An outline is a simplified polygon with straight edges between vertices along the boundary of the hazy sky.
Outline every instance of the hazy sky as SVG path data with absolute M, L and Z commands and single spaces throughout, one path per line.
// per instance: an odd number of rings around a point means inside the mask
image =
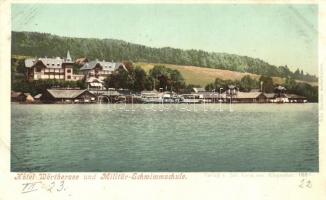
M 318 68 L 318 7 L 314 5 L 220 5 L 183 5 L 177 4 L 153 5 L 94 4 L 90 5 L 84 4 L 28 4 L 13 4 L 12 9 L 12 31 L 26 31 L 45 32 L 64 36 L 120 39 L 130 42 L 155 47 L 163 47 L 167 46 L 185 49 L 200 49 L 212 52 L 223 52 L 249 56 L 262 59 L 274 65 L 287 65 L 292 69 L 300 68 L 309 73 L 317 74 Z

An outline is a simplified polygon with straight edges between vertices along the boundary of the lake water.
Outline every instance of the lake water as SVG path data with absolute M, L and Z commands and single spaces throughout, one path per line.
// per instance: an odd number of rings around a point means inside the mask
M 89 171 L 100 172 L 104 171 L 125 172 L 135 171 L 168 172 L 174 171 L 181 172 L 227 172 L 236 171 L 257 172 L 270 171 L 277 172 L 318 171 L 318 104 L 240 104 L 232 105 L 233 112 L 229 112 L 229 105 L 223 103 L 221 112 L 219 104 L 201 105 L 115 105 L 34 105 L 12 104 L 11 141 L 12 148 L 11 159 L 11 168 L 12 172 L 27 171 L 58 172 L 62 171 L 73 172 Z

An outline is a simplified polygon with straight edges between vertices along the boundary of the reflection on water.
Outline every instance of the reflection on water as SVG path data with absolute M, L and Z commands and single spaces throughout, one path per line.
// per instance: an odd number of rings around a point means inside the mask
M 12 104 L 12 130 L 11 134 L 12 144 L 11 167 L 12 171 L 149 171 L 182 171 L 187 172 L 212 171 L 318 171 L 318 104 L 238 104 L 232 105 L 233 112 L 229 112 L 229 105 L 223 104 L 221 110 L 219 104 L 181 105 L 147 105 L 141 104 L 133 105 L 27 105 Z

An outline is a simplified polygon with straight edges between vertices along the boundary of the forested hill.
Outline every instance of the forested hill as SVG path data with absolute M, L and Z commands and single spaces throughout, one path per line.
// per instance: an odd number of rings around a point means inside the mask
M 90 59 L 110 60 L 118 61 L 129 60 L 135 62 L 166 63 L 170 64 L 187 65 L 200 66 L 210 68 L 225 69 L 235 71 L 252 73 L 261 75 L 283 77 L 291 77 L 297 79 L 308 81 L 317 81 L 317 77 L 308 74 L 298 69 L 294 72 L 290 71 L 287 66 L 281 66 L 277 67 L 261 60 L 245 56 L 223 53 L 211 53 L 200 50 L 185 50 L 167 47 L 163 48 L 153 48 L 142 45 L 130 43 L 124 41 L 111 39 L 80 38 L 64 37 L 54 35 L 46 33 L 26 32 L 12 32 L 12 55 L 19 55 L 43 57 L 52 57 L 56 56 L 65 57 L 68 49 L 73 58 L 86 57 Z

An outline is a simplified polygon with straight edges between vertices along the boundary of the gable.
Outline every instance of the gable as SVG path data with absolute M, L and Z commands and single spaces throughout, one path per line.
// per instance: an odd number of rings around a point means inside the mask
M 95 95 L 86 90 L 79 95 L 74 98 L 84 98 L 93 97 L 97 97 Z

